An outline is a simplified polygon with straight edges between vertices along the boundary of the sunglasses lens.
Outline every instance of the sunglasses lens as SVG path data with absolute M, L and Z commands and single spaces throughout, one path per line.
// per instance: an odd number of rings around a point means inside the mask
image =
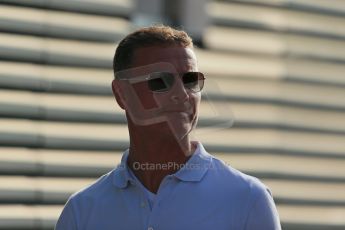
M 165 92 L 169 90 L 172 86 L 174 83 L 175 77 L 173 73 L 165 72 L 155 72 L 150 75 L 150 79 L 148 81 L 148 86 L 151 91 L 156 92 Z M 188 72 L 183 75 L 182 80 L 185 88 L 188 89 L 192 90 L 193 92 L 197 92 L 201 91 L 204 85 L 204 79 L 205 79 L 203 74 L 199 72 Z
M 198 72 L 188 72 L 184 74 L 182 78 L 184 86 L 189 89 L 195 92 L 197 92 L 201 91 L 204 85 L 204 76 L 202 73 Z
M 151 91 L 158 92 L 164 92 L 169 90 L 173 84 L 174 82 L 174 76 L 172 73 L 164 72 L 156 72 L 158 73 L 153 73 L 150 75 L 150 79 L 148 81 L 148 86 Z

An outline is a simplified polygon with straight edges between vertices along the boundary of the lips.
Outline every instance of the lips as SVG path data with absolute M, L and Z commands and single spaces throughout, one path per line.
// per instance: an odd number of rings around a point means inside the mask
M 159 116 L 165 115 L 167 116 L 175 114 L 174 116 L 177 116 L 175 115 L 186 117 L 186 120 L 187 118 L 188 122 L 192 122 L 194 120 L 195 116 L 195 109 L 196 109 L 190 101 L 186 101 L 183 103 L 175 104 L 165 105 L 167 106 L 162 106 L 160 109 L 156 110 L 156 115 Z
M 191 109 L 176 109 L 170 110 L 172 109 L 166 110 L 165 110 L 162 112 L 169 113 L 183 113 L 189 116 L 192 115 L 194 110 L 192 109 L 194 108 L 189 108 Z
M 176 110 L 169 110 L 165 112 L 169 114 L 173 113 L 177 113 L 180 114 L 188 119 L 188 122 L 190 122 L 194 120 L 194 114 L 195 116 L 194 109 L 192 108 L 188 108 L 190 109 Z

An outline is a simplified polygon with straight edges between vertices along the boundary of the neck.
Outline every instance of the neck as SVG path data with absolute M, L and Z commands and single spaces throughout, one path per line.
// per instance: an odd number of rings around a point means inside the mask
M 165 131 L 163 132 L 158 132 L 167 128 L 161 126 L 157 129 L 150 127 L 148 130 L 142 127 L 139 129 L 129 129 L 130 137 L 130 145 L 128 161 L 128 165 L 135 175 L 148 190 L 154 193 L 157 193 L 160 184 L 165 176 L 173 174 L 179 170 L 178 166 L 186 163 L 194 151 L 196 146 L 190 142 L 188 134 L 181 140 L 177 140 L 176 136 Z

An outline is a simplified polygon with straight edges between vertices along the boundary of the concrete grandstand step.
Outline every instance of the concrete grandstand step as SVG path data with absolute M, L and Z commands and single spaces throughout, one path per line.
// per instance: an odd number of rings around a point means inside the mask
M 61 204 L 65 203 L 71 194 L 95 182 L 96 178 L 60 178 L 13 176 L 0 176 L 0 199 L 1 203 L 16 203 L 37 204 L 41 203 L 48 204 Z M 273 193 L 276 200 L 277 204 L 296 204 L 300 205 L 304 204 L 315 205 L 336 206 L 345 207 L 345 194 L 338 191 L 344 191 L 345 187 L 345 183 L 341 183 L 297 181 L 290 180 L 286 181 L 267 179 L 263 180 Z M 293 189 L 297 187 L 299 189 Z
M 275 31 L 310 35 L 341 39 L 345 39 L 345 29 L 344 25 L 345 19 L 341 17 L 309 13 L 284 9 L 273 8 L 265 6 L 261 6 L 246 4 L 225 3 L 219 2 L 214 2 L 209 4 L 208 9 L 212 18 L 214 23 L 219 25 L 254 28 L 271 30 Z
M 37 62 L 59 65 L 91 67 L 98 68 L 112 68 L 112 60 L 115 49 L 115 44 L 94 42 L 86 42 L 57 39 L 40 38 L 32 36 L 16 35 L 5 33 L 0 33 L 0 59 L 20 61 Z M 232 68 L 237 66 L 236 71 L 239 67 L 243 70 L 243 66 L 253 65 L 263 68 L 272 65 L 271 69 L 275 66 L 274 70 L 283 70 L 283 66 L 279 59 L 274 58 L 262 60 L 258 60 L 256 57 L 246 56 L 235 54 L 225 54 L 209 51 L 195 50 L 204 69 L 219 69 L 216 64 L 220 61 L 222 67 L 227 69 L 221 69 L 223 73 L 227 73 L 230 69 L 234 71 Z M 223 65 L 225 61 L 229 66 Z
M 26 204 L 40 203 L 61 204 L 65 203 L 69 196 L 73 193 L 90 184 L 95 181 L 95 179 L 77 178 L 79 179 L 63 178 L 41 178 L 35 177 L 13 176 L 0 176 L 0 199 L 1 203 L 28 203 Z
M 341 65 L 333 63 L 329 63 L 321 62 L 313 60 L 306 61 L 295 59 L 286 59 L 286 66 L 287 72 L 283 78 L 289 81 L 305 82 L 310 84 L 311 83 L 315 84 L 316 83 L 323 85 L 345 86 L 345 80 L 340 73 L 343 71 L 344 65 Z
M 336 28 L 328 28 L 328 24 L 336 25 L 341 29 L 341 21 L 337 17 L 331 16 L 315 15 L 308 13 L 291 10 L 274 9 L 264 6 L 258 6 L 247 4 L 236 4 L 229 2 L 225 3 L 217 2 L 210 2 L 208 6 L 211 18 L 216 22 L 225 24 L 238 26 L 239 25 L 253 27 L 274 29 L 286 31 L 286 30 L 316 34 L 328 35 L 338 37 L 344 37 L 344 33 Z M 117 1 L 104 0 L 95 2 L 88 0 L 78 1 L 59 0 L 41 1 L 37 0 L 33 1 L 17 0 L 1 0 L 0 3 L 15 4 L 26 6 L 44 8 L 56 10 L 62 10 L 86 13 L 127 17 L 129 16 L 133 9 L 133 2 L 129 0 L 115 0 Z M 296 6 L 308 9 L 312 8 L 317 9 L 322 9 L 329 8 L 332 13 L 341 11 L 342 3 L 338 0 L 335 4 L 331 6 L 324 1 L 318 0 L 315 4 L 311 4 L 307 1 L 297 1 L 285 3 L 284 1 L 274 1 L 274 4 L 288 4 L 288 6 Z M 264 19 L 259 15 L 270 15 L 271 20 Z M 252 12 L 247 14 L 241 12 Z M 279 18 L 278 14 L 283 14 Z
M 217 76 L 245 79 L 258 79 L 262 80 L 267 79 L 283 80 L 312 83 L 318 83 L 322 85 L 344 86 L 345 82 L 342 73 L 345 69 L 343 65 L 334 63 L 312 60 L 314 61 L 308 60 L 288 58 L 287 59 L 264 57 L 266 58 L 261 58 L 249 55 L 237 55 L 221 52 L 223 53 L 211 51 L 196 50 L 200 69 L 205 72 Z
M 303 206 L 285 205 L 278 205 L 278 210 L 282 224 L 282 229 L 287 230 L 312 230 L 310 229 L 319 230 L 339 230 L 344 229 L 345 225 L 345 209 L 342 207 L 333 207 L 315 206 L 301 205 Z
M 341 159 L 335 159 L 319 157 L 301 156 L 290 156 L 274 153 L 270 154 L 266 153 L 244 153 L 234 152 L 230 153 L 214 152 L 214 155 L 223 160 L 224 163 L 249 174 L 264 179 L 266 178 L 271 179 L 292 179 L 304 181 L 305 180 L 331 182 L 344 182 L 345 160 Z
M 209 77 L 206 83 L 204 92 L 211 100 L 226 100 L 251 102 L 270 103 L 297 106 L 304 106 L 312 108 L 339 110 L 344 110 L 345 106 L 343 98 L 344 94 L 343 88 L 330 85 L 325 86 L 305 84 L 290 82 L 255 79 L 220 77 Z M 73 89 L 78 93 L 87 93 L 90 88 L 90 94 L 111 95 L 111 76 L 106 77 L 106 73 L 100 72 L 104 74 L 101 81 L 106 85 L 98 84 L 96 76 L 92 79 L 91 74 L 88 74 L 90 81 L 83 81 L 82 76 L 73 78 L 73 80 L 68 80 L 65 84 L 64 80 L 52 81 L 59 89 L 65 88 L 58 84 L 64 84 L 67 88 L 69 92 Z M 19 77 L 9 69 L 5 70 L 3 74 L 5 77 L 0 79 L 0 84 L 4 86 L 21 88 L 26 86 L 31 87 L 35 90 L 48 90 L 52 87 L 54 93 L 54 86 L 50 86 L 50 79 L 48 78 L 41 81 L 40 74 L 33 79 L 29 77 L 25 77 L 24 71 L 31 68 L 25 68 L 24 70 L 16 71 L 21 76 Z M 226 64 L 227 60 L 219 59 L 218 64 L 214 63 L 214 69 L 219 65 Z M 32 72 L 34 76 L 39 71 L 43 69 L 37 69 Z M 30 82 L 22 82 L 22 76 Z M 58 72 L 55 72 L 55 79 L 57 79 Z M 70 72 L 69 77 L 75 73 Z M 92 87 L 95 82 L 95 88 Z M 201 62 L 203 61 L 201 54 Z M 29 72 L 27 75 L 30 76 Z
M 80 123 L 52 122 L 42 121 L 35 121 L 19 119 L 0 119 L 0 144 L 4 146 L 15 146 L 64 149 L 99 150 L 122 150 L 128 146 L 128 133 L 126 125 L 119 125 Z M 283 131 L 261 128 L 243 129 L 237 128 L 229 129 L 209 127 L 211 128 L 198 128 L 192 138 L 202 141 L 211 151 L 218 151 L 231 152 L 235 151 L 248 152 L 275 152 L 283 154 L 321 156 L 344 158 L 345 149 L 344 135 L 303 132 Z
M 113 42 L 117 41 L 129 32 L 130 23 L 123 19 L 108 17 L 104 17 L 92 15 L 92 16 L 82 14 L 53 11 L 49 11 L 41 9 L 35 9 L 24 7 L 1 5 L 0 18 L 0 27 L 1 31 L 38 35 L 41 36 L 70 38 L 84 40 L 93 40 Z
M 82 147 L 82 149 L 114 149 L 118 148 L 122 149 L 128 145 L 128 134 L 127 127 L 123 125 L 95 124 L 90 124 L 82 123 L 78 124 L 74 123 L 49 122 L 24 120 L 16 119 L 11 120 L 7 119 L 1 119 L 0 122 L 0 134 L 1 144 L 6 145 L 39 147 L 62 148 L 78 148 Z
M 111 68 L 112 64 L 111 62 L 115 49 L 115 44 L 107 43 L 74 41 L 70 40 L 47 38 L 40 38 L 32 36 L 16 35 L 5 33 L 0 33 L 0 41 L 2 42 L 0 48 L 0 58 L 6 60 L 37 62 L 59 65 L 92 67 L 99 68 Z M 248 75 L 278 77 L 289 75 L 290 67 L 293 71 L 294 67 L 290 65 L 288 71 L 285 65 L 291 64 L 293 60 L 274 57 L 259 58 L 255 55 L 218 52 L 210 50 L 202 50 L 196 49 L 196 53 L 199 59 L 201 67 L 203 71 L 224 74 Z M 306 60 L 298 60 L 297 67 L 302 66 Z M 310 70 L 310 74 L 315 75 L 321 75 L 315 70 Z M 244 69 L 248 66 L 252 66 L 254 68 Z M 328 64 L 333 62 L 318 62 Z M 333 49 L 329 48 L 331 54 Z M 323 52 L 328 52 L 326 48 Z M 289 64 L 284 62 L 289 60 Z M 320 73 L 324 75 L 324 70 Z M 327 70 L 332 72 L 332 69 Z
M 258 152 L 266 151 L 270 152 L 274 150 L 282 154 L 314 155 L 312 156 L 320 155 L 332 157 L 342 156 L 344 152 L 343 142 L 344 138 L 343 135 L 330 135 L 301 132 L 280 131 L 265 129 L 245 129 L 235 128 L 227 130 L 225 129 L 211 129 L 205 128 L 196 130 L 195 136 L 204 143 L 206 146 L 215 151 L 237 150 L 240 151 L 253 151 L 254 149 Z
M 77 12 L 88 14 L 92 14 L 114 16 L 129 17 L 132 10 L 133 5 L 132 0 L 100 0 L 96 1 L 90 0 L 72 0 L 74 1 L 66 0 L 29 0 L 31 1 L 23 0 L 0 0 L 0 3 L 23 6 L 40 8 L 47 9 L 60 10 L 64 11 Z
M 201 71 L 208 72 L 216 75 L 237 77 L 242 79 L 245 78 L 272 79 L 304 80 L 309 83 L 311 82 L 326 83 L 336 82 L 344 87 L 344 79 L 342 73 L 344 70 L 344 65 L 322 61 L 286 58 L 288 59 L 270 57 L 268 56 L 260 58 L 254 55 L 234 54 L 226 52 L 222 52 L 201 50 L 196 50 L 196 54 L 198 58 L 199 67 Z
M 207 51 L 196 50 L 199 60 L 201 70 L 212 74 L 231 76 L 249 77 L 253 78 L 256 77 L 260 79 L 283 79 L 287 78 L 296 79 L 302 81 L 329 83 L 345 85 L 345 82 L 342 74 L 345 68 L 340 64 L 303 60 L 285 59 L 280 61 L 266 58 L 262 60 L 255 57 L 227 54 L 223 54 Z M 14 75 L 22 76 L 26 72 L 30 75 L 36 76 L 38 75 L 43 78 L 52 77 L 56 80 L 60 78 L 65 79 L 70 79 L 70 76 L 64 77 L 64 75 L 76 75 L 80 78 L 84 75 L 90 76 L 92 74 L 102 75 L 102 80 L 107 72 L 109 78 L 114 75 L 111 70 L 97 70 L 91 69 L 92 71 L 79 68 L 68 68 L 64 69 L 60 67 L 46 66 L 8 62 L 0 62 L 1 67 L 1 75 Z M 88 44 L 83 43 L 85 49 L 92 49 L 92 45 L 89 48 Z M 110 57 L 110 50 L 114 49 L 109 46 L 108 55 Z M 253 68 L 242 68 L 246 66 L 250 66 Z M 21 42 L 26 43 L 25 39 Z M 218 61 L 209 61 L 214 59 Z M 20 58 L 20 53 L 17 52 Z
M 207 29 L 205 41 L 211 49 L 226 50 L 233 52 L 244 52 L 258 54 L 278 55 L 281 56 L 309 58 L 322 59 L 333 61 L 338 61 L 342 62 L 345 61 L 345 41 L 330 40 L 330 39 L 302 36 L 298 35 L 284 34 L 254 30 L 216 27 L 214 26 Z
M 43 206 L 37 205 L 0 205 L 0 229 L 9 230 L 15 229 L 30 230 L 52 230 L 63 207 L 62 205 L 41 205 Z
M 10 34 L 0 33 L 0 58 L 4 59 L 20 61 L 36 62 L 72 66 L 77 65 L 101 68 L 110 68 L 112 64 L 112 57 L 115 50 L 115 45 L 92 42 L 85 42 L 68 40 L 40 38 L 32 36 L 22 36 Z
M 1 166 L 0 173 L 4 175 L 25 175 L 32 176 L 77 177 L 98 177 L 108 172 L 117 166 L 120 161 L 121 155 L 122 152 L 112 151 L 114 152 L 94 151 L 82 151 L 60 150 L 37 149 L 15 148 L 2 148 L 0 150 L 1 153 L 0 158 L 0 164 Z
M 324 85 L 345 86 L 345 81 L 342 74 L 345 70 L 345 66 L 338 64 L 313 61 L 288 59 L 283 61 L 275 61 L 271 60 L 261 61 L 257 58 L 255 60 L 241 56 L 231 58 L 231 55 L 222 55 L 216 60 L 225 59 L 218 65 L 208 61 L 208 57 L 211 53 L 213 59 L 217 57 L 211 52 L 203 52 L 197 50 L 201 62 L 199 66 L 201 70 L 205 72 L 207 78 L 221 76 L 230 78 L 253 79 L 283 80 L 312 83 L 316 83 Z M 0 61 L 0 87 L 19 88 L 33 90 L 67 92 L 71 92 L 71 88 L 75 88 L 77 93 L 80 89 L 87 88 L 80 92 L 99 93 L 106 91 L 103 85 L 109 85 L 114 75 L 111 69 L 101 69 L 51 66 L 24 63 L 8 62 Z M 83 84 L 83 87 L 75 87 L 76 84 Z M 247 66 L 255 66 L 255 71 L 251 68 L 247 68 Z M 88 84 L 93 83 L 91 88 Z
M 345 213 L 345 193 L 339 191 L 345 191 L 345 183 L 331 183 L 303 181 L 285 180 L 269 180 L 265 179 L 263 181 L 271 190 L 275 198 L 276 203 L 281 204 L 281 203 L 286 204 L 313 205 L 337 206 L 344 208 Z
M 39 149 L 32 149 L 16 147 L 7 148 L 2 146 L 0 149 L 0 174 L 5 175 L 49 176 L 56 177 L 97 177 L 110 171 L 117 166 L 120 162 L 124 149 L 117 151 L 83 151 L 61 150 Z M 226 153 L 210 151 L 210 153 L 223 160 L 225 164 L 251 175 L 264 179 L 274 179 L 303 181 L 310 180 L 311 181 L 345 183 L 345 159 L 336 159 L 321 157 L 299 156 L 288 156 L 275 153 L 256 153 L 236 152 Z
M 344 125 L 345 114 L 340 112 L 321 110 L 316 111 L 302 108 L 295 108 L 276 105 L 270 105 L 254 103 L 228 102 L 218 102 L 210 100 L 202 100 L 200 110 L 199 126 L 204 127 L 217 125 L 221 125 L 225 128 L 234 122 L 233 127 L 244 127 L 251 128 L 255 127 L 318 132 L 345 134 L 345 123 Z M 51 94 L 12 90 L 0 90 L 0 117 L 37 119 L 57 121 L 85 122 L 100 123 L 126 123 L 124 111 L 117 105 L 113 96 L 94 96 Z M 255 116 L 251 115 L 255 110 Z
M 118 41 L 122 37 L 130 30 L 130 23 L 124 20 L 110 17 L 90 16 L 81 14 L 50 11 L 25 7 L 17 7 L 3 5 L 0 14 L 1 31 L 4 31 L 55 37 L 112 42 Z M 280 55 L 290 55 L 338 61 L 345 61 L 344 48 L 344 42 L 340 41 L 334 41 L 300 36 L 276 34 L 254 30 L 232 29 L 231 28 L 223 29 L 219 27 L 210 27 L 205 34 L 205 41 L 212 48 L 216 48 L 222 50 L 226 49 L 231 51 L 244 52 L 249 52 Z M 256 37 L 254 44 L 251 37 Z
M 344 1 L 340 0 L 333 0 L 331 5 L 328 0 L 315 0 L 311 1 L 307 0 L 278 0 L 280 1 L 274 0 L 226 0 L 226 1 L 252 4 L 256 4 L 272 6 L 286 8 L 290 8 L 296 10 L 308 11 L 321 14 L 335 14 L 341 16 L 345 15 L 345 6 Z
M 278 81 L 248 80 L 240 79 L 215 79 L 213 86 L 212 84 L 205 85 L 205 91 L 210 98 L 214 99 L 218 98 L 220 100 L 233 100 L 253 102 L 267 102 L 286 105 L 303 106 L 312 108 L 337 109 L 341 110 L 344 108 L 345 102 L 342 98 L 345 98 L 345 93 L 343 89 L 330 86 L 318 86 L 306 84 L 301 84 L 288 82 Z
M 40 65 L 23 63 L 9 62 L 0 62 L 0 83 L 1 88 L 22 89 L 38 91 L 46 91 L 64 93 L 88 94 L 109 95 L 111 94 L 111 90 L 110 86 L 113 78 L 113 74 L 111 70 L 105 69 L 77 68 L 67 67 L 63 67 Z

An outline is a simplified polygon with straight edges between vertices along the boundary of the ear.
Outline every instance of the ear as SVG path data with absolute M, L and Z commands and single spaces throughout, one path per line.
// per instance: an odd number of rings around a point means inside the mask
M 126 103 L 124 94 L 122 93 L 121 88 L 119 84 L 119 80 L 114 79 L 112 82 L 112 91 L 115 98 L 119 106 L 124 110 L 127 110 L 125 108 Z

